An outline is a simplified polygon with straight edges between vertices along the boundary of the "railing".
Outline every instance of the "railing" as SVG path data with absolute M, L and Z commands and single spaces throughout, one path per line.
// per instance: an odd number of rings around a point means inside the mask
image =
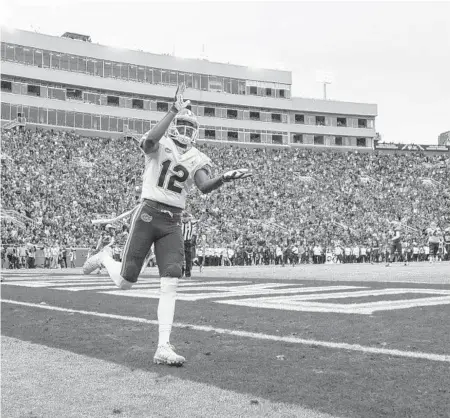
M 7 130 L 12 129 L 18 126 L 23 127 L 27 126 L 26 125 L 26 118 L 24 117 L 19 117 L 15 119 L 8 122 L 2 126 L 2 129 Z

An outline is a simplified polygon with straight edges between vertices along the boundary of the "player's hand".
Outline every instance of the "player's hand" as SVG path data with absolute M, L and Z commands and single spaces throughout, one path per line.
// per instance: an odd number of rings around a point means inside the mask
M 235 169 L 237 170 L 232 170 L 227 172 L 222 175 L 222 180 L 225 182 L 229 182 L 234 180 L 246 178 L 252 176 L 252 173 L 247 169 Z
M 183 109 L 190 105 L 190 100 L 185 101 L 183 96 L 185 91 L 186 87 L 185 83 L 181 83 L 183 84 L 178 85 L 175 95 L 173 106 L 177 112 L 178 112 Z

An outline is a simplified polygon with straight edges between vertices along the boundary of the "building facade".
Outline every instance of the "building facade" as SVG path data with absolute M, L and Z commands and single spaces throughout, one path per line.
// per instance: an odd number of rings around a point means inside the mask
M 332 147 L 373 149 L 377 105 L 371 104 L 300 98 L 291 96 L 292 74 L 286 71 L 260 69 L 256 70 L 248 67 L 154 54 L 99 45 L 86 41 L 90 37 L 56 37 L 27 31 L 2 29 L 1 56 L 2 65 L 1 84 L 2 95 L 1 112 L 2 124 L 21 116 L 26 118 L 27 124 L 64 129 L 74 129 L 85 135 L 121 135 L 129 131 L 139 135 L 150 129 L 168 111 L 177 84 L 184 82 L 187 87 L 185 95 L 192 102 L 192 111 L 197 114 L 201 125 L 199 142 L 225 142 L 253 146 Z

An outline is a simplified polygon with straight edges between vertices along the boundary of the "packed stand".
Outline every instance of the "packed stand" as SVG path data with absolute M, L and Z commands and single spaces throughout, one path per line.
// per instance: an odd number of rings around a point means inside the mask
M 217 144 L 198 146 L 213 160 L 215 175 L 232 168 L 249 167 L 255 175 L 247 180 L 230 184 L 206 196 L 193 189 L 186 209 L 198 218 L 203 212 L 205 220 L 199 227 L 197 237 L 205 235 L 210 254 L 201 254 L 209 263 L 262 264 L 271 263 L 326 262 L 328 253 L 347 262 L 371 261 L 370 249 L 375 239 L 380 241 L 380 248 L 388 245 L 389 221 L 401 219 L 407 228 L 404 240 L 413 260 L 414 248 L 426 247 L 425 229 L 434 220 L 443 230 L 450 226 L 450 168 L 448 155 L 435 156 L 416 153 L 390 154 L 321 151 L 302 149 L 281 149 L 241 148 Z M 14 210 L 32 220 L 20 227 L 2 218 L 2 243 L 8 244 L 66 248 L 96 246 L 100 228 L 92 226 L 91 220 L 96 217 L 110 217 L 128 210 L 136 204 L 135 189 L 140 186 L 144 162 L 135 142 L 129 139 L 84 138 L 69 132 L 19 130 L 2 132 L 2 156 L 2 208 Z M 433 178 L 434 184 L 427 183 L 424 178 Z M 347 248 L 351 248 L 351 254 L 345 254 Z

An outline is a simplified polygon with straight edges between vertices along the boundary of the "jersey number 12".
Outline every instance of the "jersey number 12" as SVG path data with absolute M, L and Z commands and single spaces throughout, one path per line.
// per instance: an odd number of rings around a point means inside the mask
M 179 164 L 175 165 L 171 171 L 174 173 L 170 175 L 166 186 L 165 186 L 167 174 L 172 163 L 171 159 L 167 159 L 160 165 L 162 166 L 159 177 L 157 186 L 164 188 L 173 192 L 181 194 L 183 188 L 175 184 L 176 181 L 179 185 L 180 184 L 184 183 L 187 179 L 189 175 L 188 171 L 183 165 Z

